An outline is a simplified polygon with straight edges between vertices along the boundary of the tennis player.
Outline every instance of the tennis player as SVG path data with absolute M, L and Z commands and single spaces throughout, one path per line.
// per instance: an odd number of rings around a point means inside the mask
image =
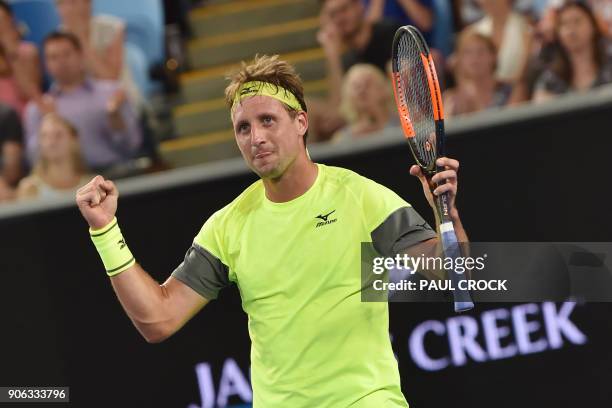
M 409 248 L 417 253 L 435 254 L 437 250 L 438 236 L 407 202 L 385 187 L 346 169 L 312 163 L 306 149 L 308 118 L 301 81 L 291 66 L 276 57 L 263 56 L 244 66 L 232 77 L 226 92 L 237 144 L 248 166 L 261 178 L 204 223 L 183 261 L 161 286 L 136 263 L 121 233 L 116 217 L 118 191 L 113 182 L 98 176 L 77 192 L 76 199 L 79 209 L 89 225 L 91 237 L 99 252 L 114 289 L 127 314 L 148 342 L 160 342 L 176 332 L 226 286 L 237 284 L 249 320 L 254 408 L 375 408 L 406 407 L 407 403 L 401 391 L 398 367 L 388 335 L 388 305 L 384 302 L 361 302 L 360 242 L 372 242 L 381 255 L 390 256 Z M 442 157 L 438 162 L 448 169 L 434 176 L 433 182 L 445 179 L 449 182 L 434 189 L 433 194 L 449 191 L 455 229 L 460 240 L 467 239 L 454 204 L 459 162 Z M 432 196 L 428 182 L 416 166 L 409 171 L 421 180 L 426 196 L 433 208 Z

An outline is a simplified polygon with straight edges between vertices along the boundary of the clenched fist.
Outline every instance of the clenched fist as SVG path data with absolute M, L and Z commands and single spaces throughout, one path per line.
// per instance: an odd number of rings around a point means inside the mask
M 81 213 L 92 229 L 100 229 L 109 224 L 113 219 L 117 210 L 118 190 L 112 181 L 106 180 L 101 176 L 97 175 L 87 184 L 78 190 L 76 194 L 76 199 L 77 205 Z

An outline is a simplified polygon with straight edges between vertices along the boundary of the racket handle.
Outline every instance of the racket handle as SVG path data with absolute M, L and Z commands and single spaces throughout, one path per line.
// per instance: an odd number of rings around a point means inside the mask
M 467 281 L 464 273 L 459 273 L 454 270 L 449 271 L 450 277 L 453 287 L 454 306 L 455 312 L 463 312 L 472 309 L 474 305 L 468 290 L 460 288 L 460 282 Z M 458 241 L 451 221 L 448 221 L 441 224 L 440 227 L 444 255 L 453 259 L 453 265 L 456 265 L 455 260 L 462 256 Z
M 441 225 L 451 221 L 450 214 L 450 206 L 448 193 L 444 193 L 436 197 L 436 201 L 439 218 Z M 445 167 L 437 166 L 437 171 L 431 175 L 444 171 Z M 446 184 L 446 180 L 442 180 L 435 184 L 439 186 Z

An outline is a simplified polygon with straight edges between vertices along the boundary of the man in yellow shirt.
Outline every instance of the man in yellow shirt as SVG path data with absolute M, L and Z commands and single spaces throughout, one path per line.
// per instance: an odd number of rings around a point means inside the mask
M 388 336 L 388 308 L 385 302 L 362 302 L 361 297 L 361 242 L 371 242 L 380 255 L 391 256 L 410 248 L 426 253 L 436 253 L 438 237 L 410 205 L 389 189 L 349 170 L 312 163 L 306 149 L 308 120 L 301 82 L 291 66 L 275 57 L 264 56 L 245 66 L 234 76 L 226 91 L 237 143 L 247 164 L 260 178 L 233 201 L 210 217 L 195 238 L 184 259 L 164 284 L 159 285 L 136 263 L 120 232 L 115 215 L 118 193 L 113 183 L 98 176 L 77 193 L 77 203 L 90 228 L 90 232 L 119 300 L 137 328 L 149 342 L 159 342 L 176 332 L 226 286 L 236 284 L 240 292 L 243 308 L 248 315 L 251 341 L 252 382 L 255 408 L 346 407 L 365 408 L 408 407 L 400 386 L 399 373 Z M 450 191 L 453 219 L 459 240 L 466 240 L 455 205 L 457 161 L 442 157 L 439 162 L 448 169 L 433 177 L 434 182 L 446 179 L 447 183 L 435 189 L 433 194 Z M 429 184 L 415 165 L 410 173 L 420 178 L 429 202 L 433 206 Z

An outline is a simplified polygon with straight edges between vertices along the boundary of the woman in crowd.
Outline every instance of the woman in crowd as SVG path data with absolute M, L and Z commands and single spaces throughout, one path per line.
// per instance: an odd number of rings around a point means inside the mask
M 556 54 L 550 68 L 544 71 L 536 82 L 533 100 L 539 102 L 548 100 L 558 95 L 573 91 L 586 91 L 598 86 L 612 82 L 612 62 L 606 52 L 606 45 L 597 21 L 591 9 L 582 2 L 572 1 L 566 3 L 558 9 L 555 27 L 555 34 L 558 45 Z
M 63 193 L 73 191 L 88 182 L 91 178 L 86 169 L 81 154 L 77 131 L 67 120 L 55 113 L 49 113 L 43 118 L 39 135 L 39 154 L 31 174 L 19 182 L 16 196 L 21 199 L 38 197 L 45 199 L 63 195 Z
M 28 100 L 39 98 L 41 94 L 42 74 L 37 47 L 32 43 L 23 41 L 20 34 L 15 25 L 11 8 L 5 1 L 0 0 L 0 101 L 9 105 L 21 116 Z
M 369 64 L 357 64 L 350 68 L 346 75 L 343 83 L 341 104 L 340 109 L 347 125 L 339 131 L 333 141 L 345 141 L 360 138 L 381 131 L 386 127 L 398 124 L 397 114 L 394 109 L 395 106 L 391 94 L 390 83 L 378 68 Z
M 531 41 L 531 30 L 526 19 L 512 9 L 513 0 L 477 0 L 485 15 L 483 18 L 468 27 L 483 35 L 491 38 L 497 50 L 497 57 L 496 78 L 501 81 L 512 83 L 516 82 L 523 74 L 528 60 Z
M 475 112 L 494 107 L 506 106 L 510 101 L 512 90 L 512 85 L 495 79 L 496 61 L 496 47 L 490 38 L 467 28 L 459 36 L 455 56 L 454 74 L 456 86 L 444 92 L 444 102 L 445 112 L 450 116 Z

